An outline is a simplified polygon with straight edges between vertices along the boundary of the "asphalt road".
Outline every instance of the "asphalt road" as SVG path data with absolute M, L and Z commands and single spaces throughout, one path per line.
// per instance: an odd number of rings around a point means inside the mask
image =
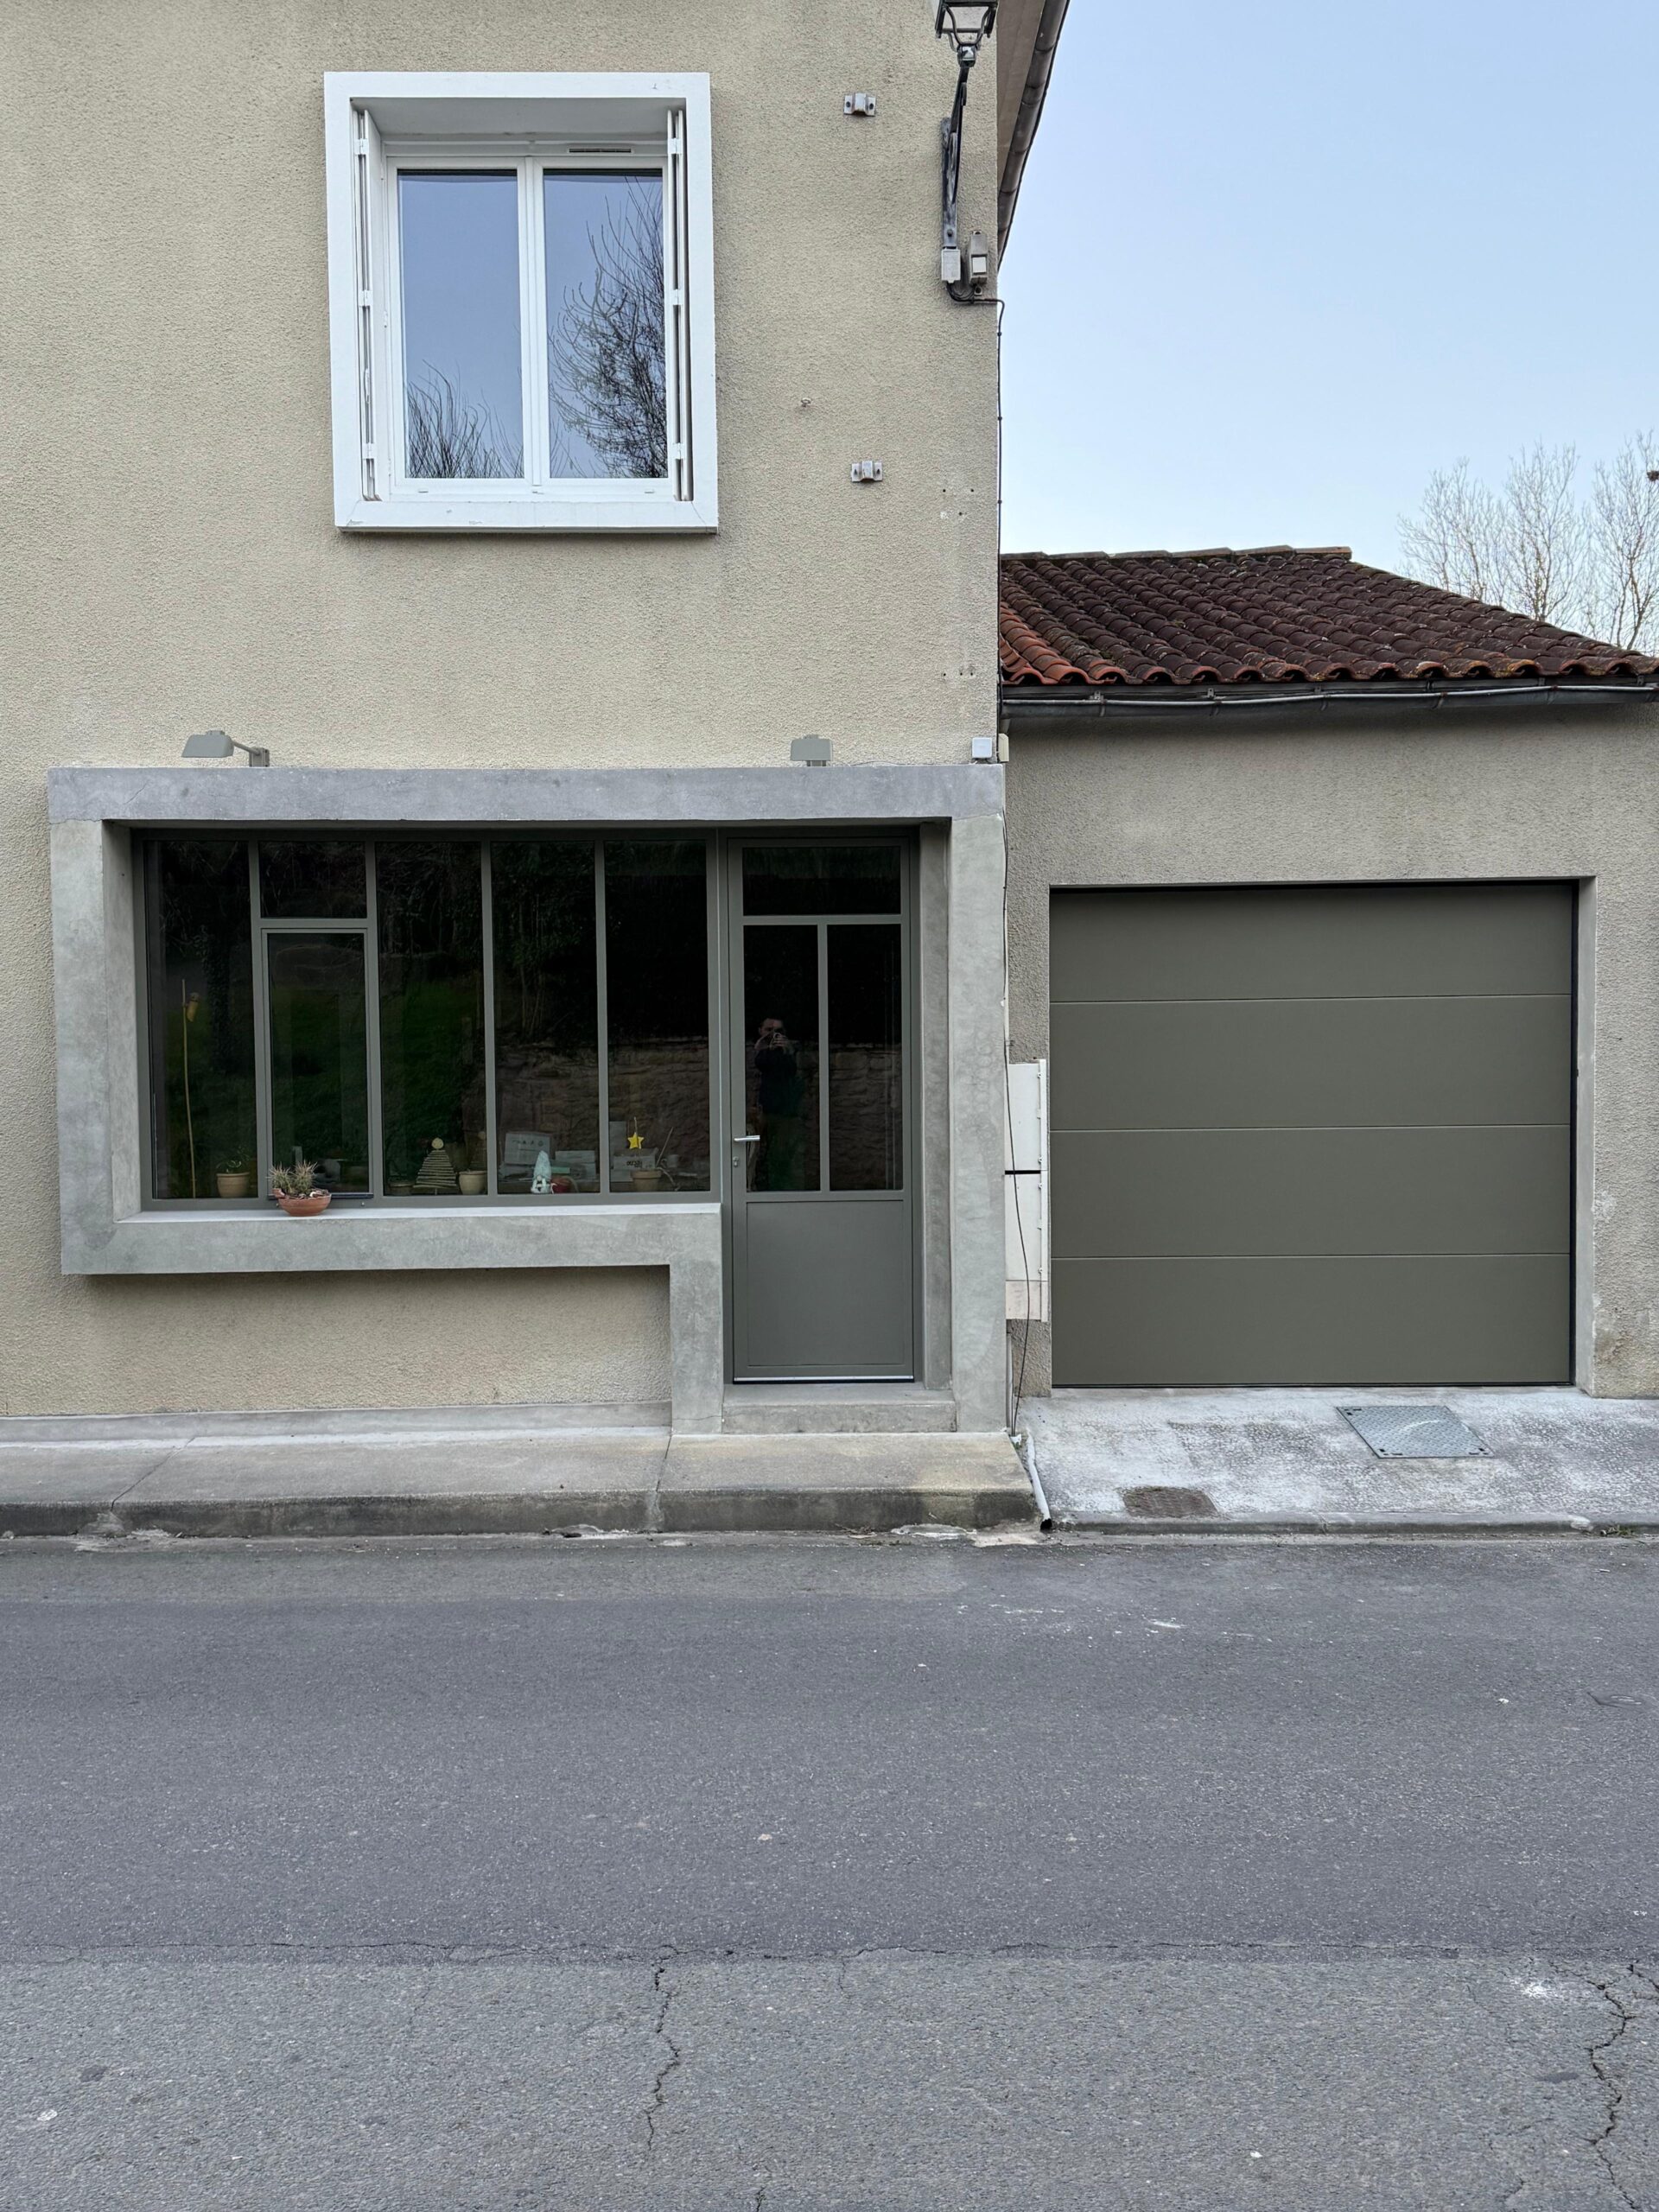
M 0 1554 L 0 2197 L 6 2212 L 452 2208 L 1127 2208 L 1621 2212 L 1659 2199 L 1659 1547 L 1628 1543 L 1273 1544 L 784 1543 L 9 1548 Z

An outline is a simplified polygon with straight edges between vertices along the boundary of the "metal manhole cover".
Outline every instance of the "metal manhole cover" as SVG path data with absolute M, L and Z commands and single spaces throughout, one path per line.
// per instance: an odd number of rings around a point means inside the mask
M 1341 1407 L 1337 1408 L 1376 1456 L 1389 1459 L 1439 1459 L 1484 1455 L 1486 1448 L 1478 1436 L 1445 1406 L 1435 1404 L 1387 1404 Z

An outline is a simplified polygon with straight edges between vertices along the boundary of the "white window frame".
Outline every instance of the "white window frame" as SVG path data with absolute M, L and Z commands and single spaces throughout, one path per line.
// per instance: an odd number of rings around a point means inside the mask
M 705 73 L 329 73 L 324 77 L 335 521 L 342 530 L 708 531 L 717 526 L 709 80 Z M 521 480 L 419 480 L 404 475 L 400 309 L 395 279 L 398 169 L 461 165 L 515 172 L 519 179 L 522 342 L 526 475 Z M 551 479 L 547 465 L 540 175 L 563 162 L 581 169 L 663 170 L 669 472 L 665 480 Z M 600 153 L 588 149 L 620 143 L 631 150 Z

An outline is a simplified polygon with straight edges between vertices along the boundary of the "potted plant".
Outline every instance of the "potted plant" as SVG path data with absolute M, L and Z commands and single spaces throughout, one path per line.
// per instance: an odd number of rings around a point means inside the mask
M 246 1198 L 251 1195 L 252 1185 L 252 1163 L 245 1157 L 238 1156 L 225 1160 L 217 1169 L 215 1178 L 218 1194 L 221 1198 Z
M 270 1170 L 270 1191 L 284 1211 L 291 1216 L 310 1216 L 322 1213 L 330 1204 L 331 1192 L 316 1186 L 315 1162 L 301 1161 L 287 1166 L 276 1166 Z

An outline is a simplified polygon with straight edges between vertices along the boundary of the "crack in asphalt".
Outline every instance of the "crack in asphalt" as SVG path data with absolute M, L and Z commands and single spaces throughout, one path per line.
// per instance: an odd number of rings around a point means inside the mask
M 1633 2212 L 1645 2212 L 1643 2201 L 1631 2195 L 1621 2181 L 1614 2162 L 1614 2138 L 1626 2106 L 1626 2089 L 1620 2071 L 1608 2057 L 1635 2021 L 1642 2018 L 1659 1996 L 1659 1986 L 1652 1977 L 1632 1963 L 1627 1970 L 1633 1979 L 1647 1986 L 1648 2000 L 1616 1988 L 1610 1981 L 1581 1978 L 1618 2015 L 1609 2034 L 1586 2045 L 1587 2056 L 1605 2101 L 1605 2117 L 1601 2127 L 1588 2142 L 1620 2200 Z
M 667 1980 L 669 1967 L 676 1955 L 671 1950 L 660 1955 L 653 1970 L 652 1987 L 659 2000 L 652 2033 L 666 2046 L 668 2056 L 655 2075 L 645 2117 L 647 2156 L 654 2150 L 657 2116 L 664 2110 L 668 2080 L 683 2062 L 679 2046 L 667 2032 L 667 2017 L 678 1989 Z

